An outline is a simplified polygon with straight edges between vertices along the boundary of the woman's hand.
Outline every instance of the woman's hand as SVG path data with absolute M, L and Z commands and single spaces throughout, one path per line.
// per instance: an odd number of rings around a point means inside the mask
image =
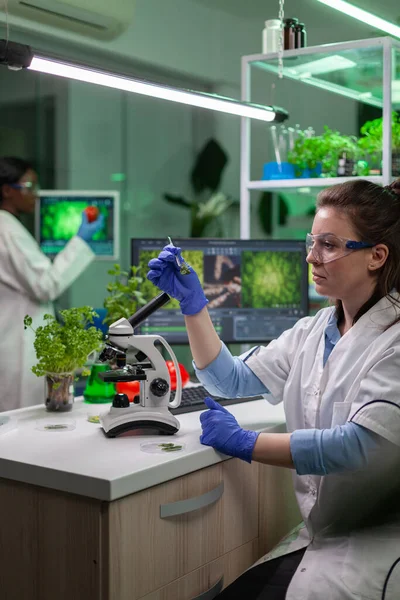
M 193 315 L 199 313 L 208 302 L 196 272 L 189 266 L 190 273 L 181 275 L 180 270 L 176 260 L 176 256 L 182 263 L 184 262 L 181 256 L 181 249 L 172 245 L 166 245 L 157 258 L 150 260 L 148 264 L 150 270 L 146 277 L 155 285 L 170 296 L 178 300 L 180 304 L 181 310 L 184 315 Z
M 236 457 L 251 463 L 253 450 L 259 434 L 255 431 L 245 430 L 240 427 L 233 415 L 222 406 L 209 397 L 204 400 L 209 410 L 201 414 L 200 418 L 202 429 L 202 434 L 199 441 L 204 445 L 208 445 L 225 454 Z

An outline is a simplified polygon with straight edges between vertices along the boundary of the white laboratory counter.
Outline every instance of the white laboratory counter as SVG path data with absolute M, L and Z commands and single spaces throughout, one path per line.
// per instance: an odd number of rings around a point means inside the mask
M 89 405 L 78 400 L 69 414 L 57 415 L 57 419 L 74 420 L 76 429 L 68 431 L 42 431 L 38 425 L 53 416 L 40 406 L 0 414 L 16 420 L 17 428 L 0 434 L 0 502 L 3 523 L 0 528 L 1 600 L 199 600 L 212 600 L 221 590 L 253 564 L 300 520 L 294 497 L 289 470 L 229 458 L 200 443 L 199 412 L 178 415 L 181 430 L 174 436 L 133 436 L 110 439 L 103 434 L 100 424 L 88 422 L 88 416 L 108 411 L 110 405 Z M 262 431 L 278 432 L 286 430 L 283 407 L 270 405 L 265 399 L 229 406 L 241 426 Z M 181 451 L 167 454 L 149 454 L 140 449 L 141 443 L 161 440 L 185 445 Z
M 88 404 L 78 398 L 71 412 L 62 414 L 48 413 L 43 405 L 2 413 L 17 420 L 17 428 L 0 435 L 0 477 L 106 501 L 112 501 L 217 463 L 228 458 L 212 449 L 199 443 L 200 430 L 199 412 L 177 415 L 181 425 L 180 431 L 173 436 L 133 436 L 110 439 L 104 435 L 100 425 L 88 421 L 88 414 L 98 414 L 109 411 L 109 404 L 98 405 Z M 278 432 L 284 430 L 285 419 L 282 405 L 274 406 L 263 399 L 227 407 L 235 416 L 242 427 L 252 429 Z M 167 454 L 150 454 L 139 449 L 142 442 L 161 441 L 184 443 L 183 451 Z M 55 417 L 59 420 L 75 421 L 76 429 L 69 431 L 43 431 L 37 428 L 39 421 Z

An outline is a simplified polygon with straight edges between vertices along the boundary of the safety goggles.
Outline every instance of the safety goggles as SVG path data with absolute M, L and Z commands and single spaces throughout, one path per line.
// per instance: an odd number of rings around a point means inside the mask
M 13 184 L 9 184 L 11 188 L 15 189 L 19 189 L 24 193 L 32 193 L 30 194 L 38 195 L 40 191 L 40 187 L 38 183 L 28 181 L 26 182 Z
M 306 246 L 307 256 L 310 252 L 317 263 L 326 263 L 334 261 L 347 255 L 354 251 L 372 247 L 376 244 L 367 243 L 369 242 L 356 241 L 340 237 L 330 233 L 323 233 L 314 235 L 310 233 L 306 235 Z

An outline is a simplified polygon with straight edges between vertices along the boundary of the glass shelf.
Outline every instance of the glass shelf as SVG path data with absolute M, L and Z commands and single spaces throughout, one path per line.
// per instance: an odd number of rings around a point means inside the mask
M 306 48 L 284 52 L 283 63 L 284 67 L 283 72 L 285 78 L 298 81 L 371 105 L 383 108 L 384 45 L 389 46 L 392 50 L 393 59 L 392 96 L 393 109 L 400 109 L 400 42 L 387 37 Z M 243 57 L 244 63 L 248 63 L 250 67 L 260 69 L 274 74 L 278 74 L 278 54 L 256 55 Z
M 306 179 L 298 178 L 294 179 L 270 180 L 250 181 L 248 185 L 248 190 L 273 191 L 287 191 L 291 189 L 299 191 L 301 188 L 308 191 L 310 187 L 316 190 L 358 179 L 363 179 L 378 184 L 382 185 L 383 180 L 382 176 L 373 176 L 355 177 L 323 177 Z

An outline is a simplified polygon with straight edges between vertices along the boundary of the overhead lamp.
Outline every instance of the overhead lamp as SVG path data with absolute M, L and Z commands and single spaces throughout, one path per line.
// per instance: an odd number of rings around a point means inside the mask
M 0 63 L 12 70 L 18 70 L 29 67 L 33 58 L 33 52 L 29 46 L 5 40 L 0 40 Z
M 160 84 L 132 78 L 121 76 L 68 63 L 58 60 L 32 55 L 30 62 L 26 64 L 26 59 L 21 66 L 33 71 L 84 82 L 156 98 L 243 117 L 269 122 L 282 122 L 288 118 L 288 112 L 281 108 L 239 101 L 214 94 L 170 87 Z M 9 63 L 0 59 L 0 63 L 9 65 Z M 6 44 L 8 43 L 0 40 L 0 43 Z M 17 48 L 20 44 L 14 44 Z
M 395 37 L 400 38 L 400 27 L 373 14 L 355 6 L 343 0 L 316 0 L 319 2 L 329 7 L 339 11 L 364 23 L 381 30 Z

